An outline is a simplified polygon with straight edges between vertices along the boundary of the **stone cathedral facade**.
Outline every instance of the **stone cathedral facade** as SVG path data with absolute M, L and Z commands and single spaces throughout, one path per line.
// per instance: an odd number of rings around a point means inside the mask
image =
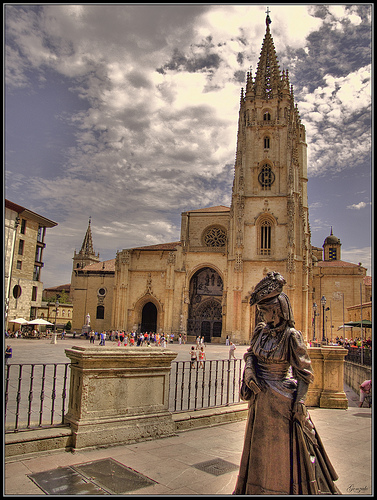
M 187 335 L 189 341 L 199 335 L 205 337 L 206 342 L 223 342 L 228 334 L 235 342 L 248 343 L 256 321 L 254 308 L 249 307 L 249 298 L 254 286 L 269 271 L 279 271 L 287 281 L 285 289 L 291 300 L 297 328 L 308 338 L 310 334 L 313 296 L 313 265 L 307 194 L 307 149 L 305 127 L 301 122 L 287 71 L 280 71 L 267 15 L 265 33 L 255 78 L 248 72 L 245 87 L 241 92 L 231 207 L 220 206 L 195 209 L 182 213 L 180 241 L 164 244 L 121 250 L 114 259 L 101 263 L 94 252 L 91 239 L 90 224 L 80 253 L 75 252 L 71 288 L 74 304 L 74 329 L 80 330 L 89 311 L 92 327 L 98 330 L 152 331 Z

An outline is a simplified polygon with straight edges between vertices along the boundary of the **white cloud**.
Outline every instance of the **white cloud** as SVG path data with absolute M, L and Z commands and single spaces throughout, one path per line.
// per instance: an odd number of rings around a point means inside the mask
M 371 204 L 369 203 L 361 202 L 357 204 L 348 205 L 347 208 L 350 209 L 354 209 L 359 210 L 366 207 L 367 206 Z

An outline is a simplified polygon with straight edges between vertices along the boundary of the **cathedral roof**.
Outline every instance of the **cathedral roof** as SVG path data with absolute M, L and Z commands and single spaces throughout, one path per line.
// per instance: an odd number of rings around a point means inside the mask
M 153 251 L 162 251 L 166 250 L 167 251 L 171 251 L 176 250 L 176 247 L 181 245 L 181 242 L 177 241 L 179 242 L 165 243 L 147 246 L 137 247 L 135 247 L 129 250 L 134 250 Z
M 352 263 L 339 260 L 332 260 L 328 261 L 318 261 L 318 267 L 359 267 L 359 265 L 357 264 Z
M 91 272 L 92 271 L 98 272 L 109 271 L 115 271 L 115 259 L 116 258 L 105 261 L 93 263 L 88 265 L 83 268 L 83 271 Z
M 230 208 L 226 206 L 221 205 L 219 206 L 210 207 L 186 211 L 190 213 L 197 212 L 229 212 L 230 210 Z

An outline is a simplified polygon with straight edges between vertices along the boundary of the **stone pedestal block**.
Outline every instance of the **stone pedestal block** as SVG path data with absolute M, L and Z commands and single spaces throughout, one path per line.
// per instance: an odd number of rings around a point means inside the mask
M 98 346 L 94 347 L 76 347 L 64 350 L 71 363 L 71 372 L 69 402 L 65 421 L 70 424 L 74 435 L 74 448 L 79 449 L 94 446 L 105 446 L 167 436 L 175 434 L 175 426 L 171 414 L 168 410 L 169 384 L 170 365 L 178 354 L 167 349 L 144 347 L 126 348 Z
M 311 359 L 315 378 L 313 384 L 310 384 L 306 401 L 306 406 L 313 406 L 325 408 L 344 409 L 348 408 L 348 401 L 343 387 L 344 381 L 344 359 L 348 351 L 342 347 L 330 346 L 324 346 L 322 347 L 309 347 L 308 352 Z

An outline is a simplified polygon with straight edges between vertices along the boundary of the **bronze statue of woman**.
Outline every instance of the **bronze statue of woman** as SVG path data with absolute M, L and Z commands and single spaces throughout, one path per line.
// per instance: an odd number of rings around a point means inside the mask
M 256 305 L 262 320 L 255 328 L 251 341 L 250 347 L 245 354 L 245 366 L 241 391 L 241 398 L 250 402 L 243 450 L 237 482 L 233 494 L 246 495 L 290 495 L 341 494 L 334 482 L 338 477 L 329 460 L 317 431 L 304 404 L 309 385 L 314 379 L 311 363 L 301 332 L 295 329 L 293 315 L 289 299 L 282 289 L 286 281 L 280 273 L 270 272 L 256 286 L 250 300 L 250 305 Z

